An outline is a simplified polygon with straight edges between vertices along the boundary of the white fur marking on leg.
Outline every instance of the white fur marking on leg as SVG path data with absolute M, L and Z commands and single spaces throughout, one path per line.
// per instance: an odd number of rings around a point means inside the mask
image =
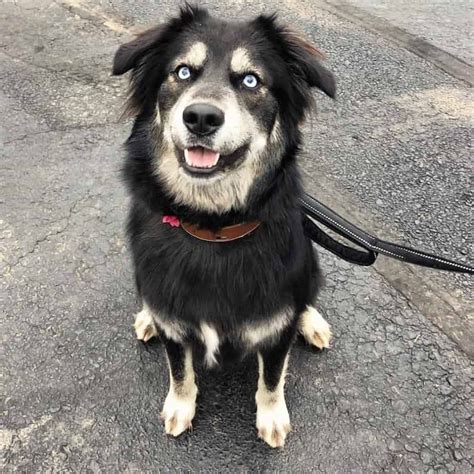
M 286 405 L 284 394 L 284 382 L 288 360 L 288 356 L 286 357 L 280 380 L 277 387 L 274 391 L 269 391 L 265 384 L 263 375 L 264 363 L 260 354 L 258 354 L 259 374 L 258 389 L 256 393 L 257 412 L 256 421 L 258 436 L 273 448 L 279 447 L 283 447 L 287 435 L 291 430 L 289 415 Z
M 298 325 L 298 331 L 303 335 L 307 342 L 319 348 L 319 349 L 328 348 L 331 340 L 332 335 L 331 330 L 329 325 L 320 313 L 312 306 L 307 306 L 307 309 L 301 314 Z
M 273 316 L 273 317 L 260 322 L 245 325 L 242 330 L 241 338 L 248 346 L 253 347 L 261 343 L 267 339 L 278 336 L 284 328 L 288 326 L 294 316 L 294 308 L 288 307 L 283 310 Z
M 142 311 L 136 315 L 134 326 L 137 336 L 137 338 L 146 342 L 153 337 L 158 335 L 158 328 L 170 339 L 176 342 L 181 342 L 185 337 L 187 330 L 180 322 L 171 320 L 162 316 L 158 313 L 154 311 L 144 302 Z
M 219 347 L 219 340 L 218 335 L 215 329 L 210 326 L 206 323 L 201 323 L 201 338 L 206 348 L 205 362 L 209 367 L 215 365 L 217 362 L 216 357 L 216 353 Z
M 176 437 L 192 427 L 192 421 L 195 415 L 196 405 L 197 387 L 195 383 L 195 378 L 192 360 L 192 352 L 190 348 L 185 348 L 185 372 L 183 381 L 178 382 L 174 380 L 170 369 L 170 389 L 165 401 L 161 415 L 165 422 L 165 432 L 170 435 Z
M 142 310 L 136 315 L 135 319 L 134 328 L 136 333 L 137 339 L 141 340 L 146 342 L 158 334 L 151 312 L 145 303 Z
M 155 315 L 155 320 L 158 326 L 165 334 L 168 338 L 177 342 L 181 342 L 184 338 L 186 333 L 186 329 L 181 323 L 174 321 L 168 321 L 164 319 L 159 317 L 159 315 Z

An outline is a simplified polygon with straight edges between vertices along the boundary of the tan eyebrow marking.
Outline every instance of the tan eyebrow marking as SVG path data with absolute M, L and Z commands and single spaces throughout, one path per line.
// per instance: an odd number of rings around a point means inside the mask
M 255 72 L 261 74 L 260 70 L 252 61 L 249 51 L 246 48 L 240 47 L 233 52 L 230 65 L 233 72 L 238 74 L 242 74 L 248 72 Z
M 207 47 L 205 43 L 201 42 L 195 42 L 185 54 L 177 59 L 174 64 L 176 67 L 182 64 L 198 69 L 202 67 L 206 61 L 207 55 Z

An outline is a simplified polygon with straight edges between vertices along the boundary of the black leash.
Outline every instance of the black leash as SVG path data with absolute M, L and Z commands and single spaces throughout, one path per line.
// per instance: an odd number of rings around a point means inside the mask
M 306 234 L 314 241 L 337 256 L 352 263 L 367 266 L 373 264 L 379 254 L 404 261 L 413 264 L 447 271 L 474 274 L 474 267 L 456 262 L 418 250 L 385 241 L 369 234 L 346 220 L 326 206 L 306 193 L 300 200 L 304 213 L 303 223 Z M 366 250 L 359 250 L 339 242 L 321 230 L 314 221 L 318 221 L 333 231 Z

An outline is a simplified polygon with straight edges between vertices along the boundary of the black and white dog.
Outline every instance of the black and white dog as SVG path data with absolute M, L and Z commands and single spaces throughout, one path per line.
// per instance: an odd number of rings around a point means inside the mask
M 185 6 L 178 17 L 140 35 L 133 41 L 120 47 L 115 57 L 113 71 L 116 76 L 132 70 L 128 107 L 135 117 L 133 130 L 127 142 L 128 153 L 124 173 L 132 199 L 128 230 L 135 267 L 137 285 L 144 307 L 136 316 L 135 327 L 138 339 L 145 341 L 160 334 L 169 360 L 170 387 L 163 409 L 166 433 L 177 436 L 189 428 L 195 412 L 197 390 L 193 366 L 194 348 L 204 347 L 206 364 L 213 365 L 218 361 L 221 347 L 229 344 L 245 353 L 257 353 L 259 367 L 259 380 L 256 394 L 258 435 L 273 447 L 282 447 L 291 425 L 284 397 L 284 380 L 290 347 L 298 330 L 312 344 L 320 348 L 327 347 L 331 336 L 329 325 L 312 306 L 318 287 L 319 270 L 310 239 L 304 235 L 301 211 L 298 202 L 302 189 L 296 160 L 301 140 L 299 128 L 312 103 L 311 88 L 316 87 L 332 98 L 335 93 L 335 82 L 331 73 L 320 64 L 322 57 L 318 50 L 286 28 L 278 25 L 274 16 L 261 16 L 246 22 L 227 22 L 212 17 L 203 9 Z

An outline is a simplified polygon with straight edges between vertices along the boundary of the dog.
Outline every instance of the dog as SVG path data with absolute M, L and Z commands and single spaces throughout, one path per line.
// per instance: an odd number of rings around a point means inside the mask
M 117 50 L 112 71 L 116 76 L 131 71 L 128 111 L 135 117 L 132 132 L 126 144 L 127 152 L 123 173 L 131 198 L 128 232 L 139 294 L 144 308 L 135 316 L 136 337 L 145 342 L 157 335 L 161 336 L 169 364 L 170 386 L 162 411 L 166 433 L 176 437 L 190 428 L 195 414 L 197 390 L 193 361 L 202 352 L 205 365 L 218 365 L 223 344 L 229 344 L 243 354 L 257 354 L 259 369 L 256 422 L 258 436 L 272 447 L 282 447 L 291 426 L 284 395 L 284 382 L 289 352 L 298 331 L 312 344 L 320 348 L 328 347 L 331 336 L 330 327 L 313 305 L 321 279 L 316 255 L 309 238 L 304 234 L 298 198 L 303 194 L 297 160 L 301 142 L 300 127 L 313 104 L 312 89 L 317 88 L 331 98 L 335 96 L 335 78 L 322 64 L 323 56 L 314 46 L 277 21 L 276 15 L 261 15 L 249 21 L 228 22 L 213 17 L 204 9 L 185 5 L 176 17 L 143 33 Z

